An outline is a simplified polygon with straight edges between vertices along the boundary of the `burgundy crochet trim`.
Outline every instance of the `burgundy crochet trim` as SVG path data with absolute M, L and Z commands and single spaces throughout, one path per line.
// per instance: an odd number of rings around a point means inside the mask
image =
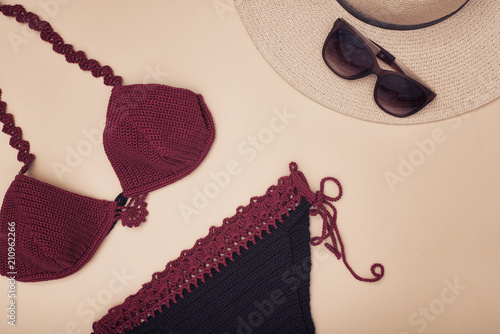
M 148 214 L 147 205 L 149 203 L 145 202 L 147 194 L 143 195 L 138 195 L 133 197 L 129 199 L 127 204 L 122 206 L 117 207 L 119 213 L 115 218 L 121 220 L 123 226 L 136 227 L 145 222 L 146 218 Z
M 191 285 L 198 287 L 199 283 L 205 281 L 205 275 L 212 276 L 212 268 L 219 272 L 219 264 L 226 266 L 228 261 L 233 259 L 234 253 L 240 254 L 242 247 L 248 249 L 249 242 L 255 243 L 257 238 L 261 239 L 264 231 L 269 233 L 271 226 L 276 227 L 276 220 L 282 221 L 284 214 L 288 215 L 299 203 L 301 198 L 305 197 L 312 202 L 316 196 L 311 191 L 303 174 L 298 170 L 296 164 L 290 164 L 291 175 L 279 179 L 278 184 L 269 188 L 264 196 L 252 197 L 248 205 L 238 207 L 234 216 L 224 219 L 222 226 L 216 227 L 212 225 L 207 236 L 196 241 L 193 248 L 182 251 L 180 257 L 168 263 L 164 271 L 153 274 L 151 282 L 147 283 L 135 294 L 128 297 L 123 304 L 110 309 L 105 317 L 93 326 L 95 333 L 124 333 L 139 325 L 149 316 L 155 316 L 155 311 L 162 312 L 162 305 L 169 306 L 171 302 L 176 302 L 183 297 L 185 290 L 191 292 Z
M 110 86 L 120 86 L 122 82 L 122 78 L 119 76 L 115 76 L 110 66 L 101 66 L 97 60 L 92 59 L 88 59 L 83 51 L 75 51 L 72 44 L 65 44 L 61 36 L 57 32 L 56 33 L 48 22 L 41 19 L 35 13 L 29 12 L 21 5 L 17 4 L 18 5 L 0 5 L 0 10 L 5 16 L 14 17 L 19 23 L 27 23 L 30 29 L 40 32 L 41 39 L 52 44 L 53 44 L 53 50 L 57 53 L 65 55 L 67 62 L 79 64 L 80 68 L 85 71 L 90 71 L 94 77 L 104 77 L 104 84 Z
M 18 161 L 25 163 L 18 174 L 24 174 L 28 169 L 31 163 L 36 157 L 28 151 L 30 151 L 30 145 L 28 141 L 22 139 L 22 128 L 15 126 L 14 117 L 6 111 L 6 103 L 1 100 L 2 91 L 0 88 L 0 122 L 4 124 L 2 130 L 5 133 L 11 136 L 9 143 L 11 146 L 19 151 L 17 157 Z
M 342 195 L 342 189 L 337 179 L 327 177 L 321 181 L 321 190 L 315 193 L 312 192 L 304 175 L 293 161 L 290 165 L 290 175 L 280 178 L 277 185 L 271 186 L 263 196 L 251 198 L 249 205 L 238 207 L 234 216 L 224 219 L 221 227 L 211 227 L 207 236 L 196 241 L 193 248 L 182 251 L 180 257 L 168 263 L 164 271 L 154 273 L 150 282 L 143 285 L 137 293 L 126 298 L 123 304 L 111 308 L 104 317 L 93 325 L 94 333 L 124 333 L 138 326 L 150 316 L 155 317 L 157 312 L 162 312 L 162 306 L 169 307 L 171 301 L 175 303 L 184 296 L 184 291 L 191 292 L 191 285 L 198 287 L 200 283 L 205 281 L 205 275 L 212 276 L 212 269 L 219 271 L 219 264 L 225 265 L 234 259 L 234 253 L 241 254 L 241 247 L 248 249 L 249 242 L 255 243 L 257 238 L 261 239 L 264 232 L 270 233 L 270 226 L 276 227 L 277 221 L 283 222 L 283 218 L 298 206 L 303 196 L 311 204 L 310 215 L 320 215 L 323 219 L 323 232 L 321 237 L 316 237 L 311 240 L 311 245 L 318 245 L 328 238 L 332 239 L 332 244 L 324 244 L 338 259 L 342 258 L 343 262 L 356 279 L 367 282 L 376 282 L 384 276 L 384 267 L 380 264 L 374 264 L 371 269 L 374 278 L 362 278 L 355 273 L 347 262 L 344 247 L 336 223 L 336 209 L 330 202 L 336 202 Z M 336 198 L 324 195 L 324 184 L 329 180 L 334 181 L 339 187 L 339 194 Z

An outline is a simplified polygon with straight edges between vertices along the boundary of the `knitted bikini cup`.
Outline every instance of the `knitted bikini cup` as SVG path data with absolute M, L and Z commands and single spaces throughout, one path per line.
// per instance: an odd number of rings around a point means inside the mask
M 25 175 L 34 158 L 28 142 L 22 139 L 22 129 L 15 126 L 13 115 L 6 113 L 6 103 L 0 100 L 0 121 L 4 123 L 3 131 L 11 136 L 10 145 L 19 151 L 17 157 L 24 165 L 6 192 L 0 214 L 0 274 L 7 276 L 15 270 L 17 280 L 31 282 L 65 277 L 80 269 L 92 256 L 117 219 L 125 226 L 137 226 L 144 222 L 147 214 L 145 199 L 148 193 L 181 179 L 193 171 L 204 159 L 213 143 L 215 132 L 212 117 L 201 96 L 185 89 L 156 84 L 142 84 L 122 86 L 122 78 L 114 75 L 110 66 L 101 66 L 96 60 L 88 59 L 82 51 L 74 51 L 72 45 L 65 43 L 58 33 L 54 32 L 50 24 L 42 20 L 35 14 L 27 11 L 20 5 L 0 5 L 0 11 L 6 16 L 14 17 L 19 22 L 28 24 L 29 28 L 40 32 L 41 39 L 52 44 L 55 52 L 63 54 L 68 62 L 78 64 L 82 70 L 89 71 L 96 77 L 103 77 L 105 85 L 113 87 L 109 102 L 103 138 L 104 149 L 124 191 L 115 201 L 99 200 L 69 192 Z M 16 260 L 8 259 L 9 244 L 16 246 Z M 15 240 L 12 232 L 15 224 Z
M 212 226 L 206 236 L 196 241 L 192 248 L 181 252 L 178 258 L 167 263 L 163 271 L 154 273 L 150 282 L 144 284 L 138 292 L 126 298 L 122 304 L 111 308 L 103 318 L 93 324 L 94 334 L 113 334 L 117 333 L 136 334 L 228 334 L 232 333 L 313 334 L 315 329 L 310 310 L 310 273 L 312 267 L 310 245 L 317 246 L 322 244 L 340 260 L 357 280 L 368 282 L 376 282 L 384 276 L 384 267 L 377 262 L 371 266 L 372 278 L 364 278 L 356 274 L 347 261 L 345 249 L 337 224 L 337 210 L 334 205 L 342 196 L 343 192 L 340 182 L 332 177 L 323 178 L 319 191 L 313 193 L 305 177 L 293 161 L 290 165 L 290 175 L 282 177 L 261 196 L 251 198 L 248 205 L 238 207 L 233 217 L 225 218 L 220 226 Z M 323 223 L 322 234 L 311 239 L 309 228 L 309 215 L 322 217 Z M 325 194 L 325 185 L 329 181 L 338 186 L 338 194 L 334 197 Z

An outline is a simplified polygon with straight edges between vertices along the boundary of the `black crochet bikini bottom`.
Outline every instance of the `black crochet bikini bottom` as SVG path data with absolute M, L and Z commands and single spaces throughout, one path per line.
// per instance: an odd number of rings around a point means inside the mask
M 220 334 L 281 333 L 285 334 L 314 333 L 315 329 L 310 310 L 309 286 L 311 267 L 310 245 L 321 245 L 328 237 L 332 243 L 324 243 L 329 250 L 342 260 L 355 278 L 361 281 L 376 282 L 384 276 L 384 267 L 377 263 L 370 268 L 374 278 L 362 278 L 355 273 L 347 262 L 343 246 L 336 223 L 337 212 L 332 203 L 341 197 L 342 189 L 337 179 L 330 177 L 322 180 L 320 192 L 312 192 L 303 173 L 298 171 L 296 163 L 290 163 L 290 176 L 281 177 L 276 185 L 271 186 L 263 196 L 251 198 L 249 205 L 238 207 L 234 216 L 225 219 L 220 227 L 211 227 L 208 236 L 198 240 L 192 248 L 181 252 L 179 258 L 168 263 L 164 271 L 153 274 L 151 281 L 147 283 L 135 294 L 128 297 L 121 305 L 111 308 L 103 318 L 93 324 L 94 333 L 173 334 L 200 334 L 215 333 Z M 310 238 L 309 215 L 320 215 L 323 219 L 323 231 L 321 236 Z M 339 194 L 335 197 L 324 195 L 324 186 L 327 181 L 335 182 L 339 188 Z

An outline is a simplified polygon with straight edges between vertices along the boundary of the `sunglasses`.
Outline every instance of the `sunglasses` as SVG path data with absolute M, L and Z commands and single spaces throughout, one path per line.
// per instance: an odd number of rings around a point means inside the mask
M 374 42 L 363 36 L 344 20 L 340 18 L 336 21 L 323 46 L 323 58 L 326 64 L 334 73 L 343 78 L 350 80 L 358 79 L 374 73 L 378 77 L 374 91 L 374 99 L 378 106 L 387 113 L 396 117 L 407 117 L 419 111 L 432 101 L 437 96 L 427 85 L 405 66 L 396 60 L 393 55 Z M 377 57 L 391 67 L 395 70 L 383 70 L 377 62 Z

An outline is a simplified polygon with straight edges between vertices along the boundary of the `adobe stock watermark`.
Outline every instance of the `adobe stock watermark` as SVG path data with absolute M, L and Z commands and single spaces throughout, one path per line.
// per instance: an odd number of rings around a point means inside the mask
M 33 12 L 36 14 L 43 20 L 48 21 L 59 13 L 62 5 L 68 4 L 72 0 L 42 0 L 38 1 L 39 10 Z M 39 34 L 38 32 L 32 30 L 24 23 L 21 29 L 21 34 L 19 34 L 12 32 L 7 33 L 7 38 L 12 48 L 15 53 L 19 53 L 22 45 L 28 44 L 31 39 Z
M 16 323 L 18 303 L 16 298 L 17 288 L 16 279 L 17 275 L 16 262 L 16 222 L 9 222 L 7 229 L 7 244 L 5 245 L 7 250 L 7 270 L 6 274 L 9 285 L 9 289 L 7 295 L 9 302 L 7 308 L 7 320 L 8 325 L 15 327 Z
M 445 122 L 450 125 L 450 129 L 439 127 L 433 129 L 427 137 L 420 139 L 418 138 L 413 141 L 414 145 L 414 149 L 406 154 L 398 156 L 398 162 L 396 167 L 391 171 L 384 171 L 384 177 L 388 186 L 392 192 L 395 192 L 398 185 L 403 183 L 416 172 L 418 168 L 424 164 L 430 156 L 434 155 L 438 151 L 438 147 L 447 141 L 449 137 L 450 130 L 455 131 L 461 128 L 463 124 L 463 121 L 470 116 L 466 114 L 446 121 Z
M 234 2 L 231 0 L 212 0 L 212 5 L 217 14 L 218 18 L 219 16 L 220 21 L 224 21 L 226 16 L 228 13 L 235 14 L 236 11 Z
M 267 320 L 272 318 L 273 314 L 280 311 L 280 307 L 286 302 L 289 297 L 299 289 L 305 289 L 309 290 L 310 274 L 314 273 L 320 264 L 334 258 L 333 254 L 323 247 L 317 252 L 311 253 L 311 257 L 306 257 L 300 262 L 292 266 L 280 274 L 280 286 L 271 291 L 262 299 L 256 300 L 251 303 L 251 311 L 245 314 L 240 315 L 233 320 L 232 326 L 236 330 L 233 332 L 224 332 L 220 334 L 245 334 L 260 333 L 259 328 L 264 325 Z
M 83 163 L 84 159 L 92 154 L 96 148 L 102 149 L 103 135 L 106 123 L 106 118 L 102 118 L 95 128 L 81 130 L 80 138 L 74 145 L 65 145 L 65 150 L 64 159 L 60 161 L 52 161 L 51 166 L 53 171 L 59 180 L 63 181 L 65 175 L 71 173 Z M 151 83 L 156 83 L 161 84 L 169 74 L 169 73 L 162 70 L 159 64 L 154 66 L 148 65 L 145 68 L 146 73 L 142 80 L 142 84 Z M 133 101 L 127 101 L 129 109 L 134 107 L 137 108 Z M 127 112 L 120 116 L 123 118 L 128 116 Z M 139 99 L 142 96 L 137 95 Z
M 125 268 L 122 268 L 120 272 L 114 269 L 111 272 L 112 277 L 103 288 L 97 291 L 95 295 L 87 297 L 85 300 L 78 304 L 75 310 L 76 315 L 80 318 L 83 318 L 83 323 L 90 324 L 96 320 L 97 314 L 104 312 L 112 306 L 111 303 L 114 295 L 119 293 L 135 279 L 135 276 L 127 273 Z M 79 323 L 75 321 L 69 321 L 64 325 L 62 329 L 55 332 L 51 332 L 48 334 L 79 334 L 83 332 L 79 325 Z
M 424 333 L 432 323 L 436 321 L 440 315 L 444 313 L 448 307 L 450 305 L 456 302 L 461 295 L 468 287 L 459 283 L 457 276 L 451 281 L 447 279 L 443 280 L 444 286 L 439 295 L 435 298 L 429 301 L 429 303 L 421 307 L 416 311 L 410 314 L 408 321 L 409 325 L 412 327 L 412 331 L 402 331 L 398 334 Z
M 159 84 L 164 83 L 164 79 L 168 77 L 170 73 L 166 72 L 161 69 L 160 64 L 156 64 L 155 67 L 148 65 L 144 68 L 147 73 L 143 78 L 142 82 L 143 84 L 152 83 L 157 83 Z
M 397 185 L 405 182 L 410 176 L 414 174 L 419 167 L 424 164 L 429 157 L 437 152 L 439 146 L 448 140 L 450 133 L 455 131 L 461 128 L 465 120 L 470 117 L 469 112 L 444 121 L 445 124 L 450 124 L 450 128 L 444 127 L 435 127 L 425 139 L 414 139 L 414 150 L 405 155 L 398 155 L 398 165 L 391 171 L 386 171 L 384 174 L 385 179 L 392 192 L 395 192 Z M 462 100 L 463 106 L 466 110 L 472 110 L 491 100 L 492 92 L 500 91 L 500 79 L 494 78 L 490 72 L 483 77 L 476 76 L 479 93 L 469 94 Z
M 223 169 L 218 171 L 210 171 L 208 174 L 209 181 L 202 186 L 193 188 L 193 196 L 190 204 L 181 203 L 178 207 L 181 215 L 186 224 L 190 224 L 192 217 L 200 214 L 204 209 L 208 207 L 211 201 L 219 195 L 222 190 L 228 187 L 232 178 L 242 173 L 244 164 L 251 163 L 256 159 L 260 152 L 264 151 L 274 141 L 277 134 L 282 133 L 297 116 L 297 115 L 288 111 L 284 106 L 281 110 L 276 108 L 272 110 L 272 116 L 269 120 L 267 126 L 260 129 L 256 134 L 248 136 L 247 138 L 236 145 L 236 151 L 239 158 L 228 161 L 225 165 Z

